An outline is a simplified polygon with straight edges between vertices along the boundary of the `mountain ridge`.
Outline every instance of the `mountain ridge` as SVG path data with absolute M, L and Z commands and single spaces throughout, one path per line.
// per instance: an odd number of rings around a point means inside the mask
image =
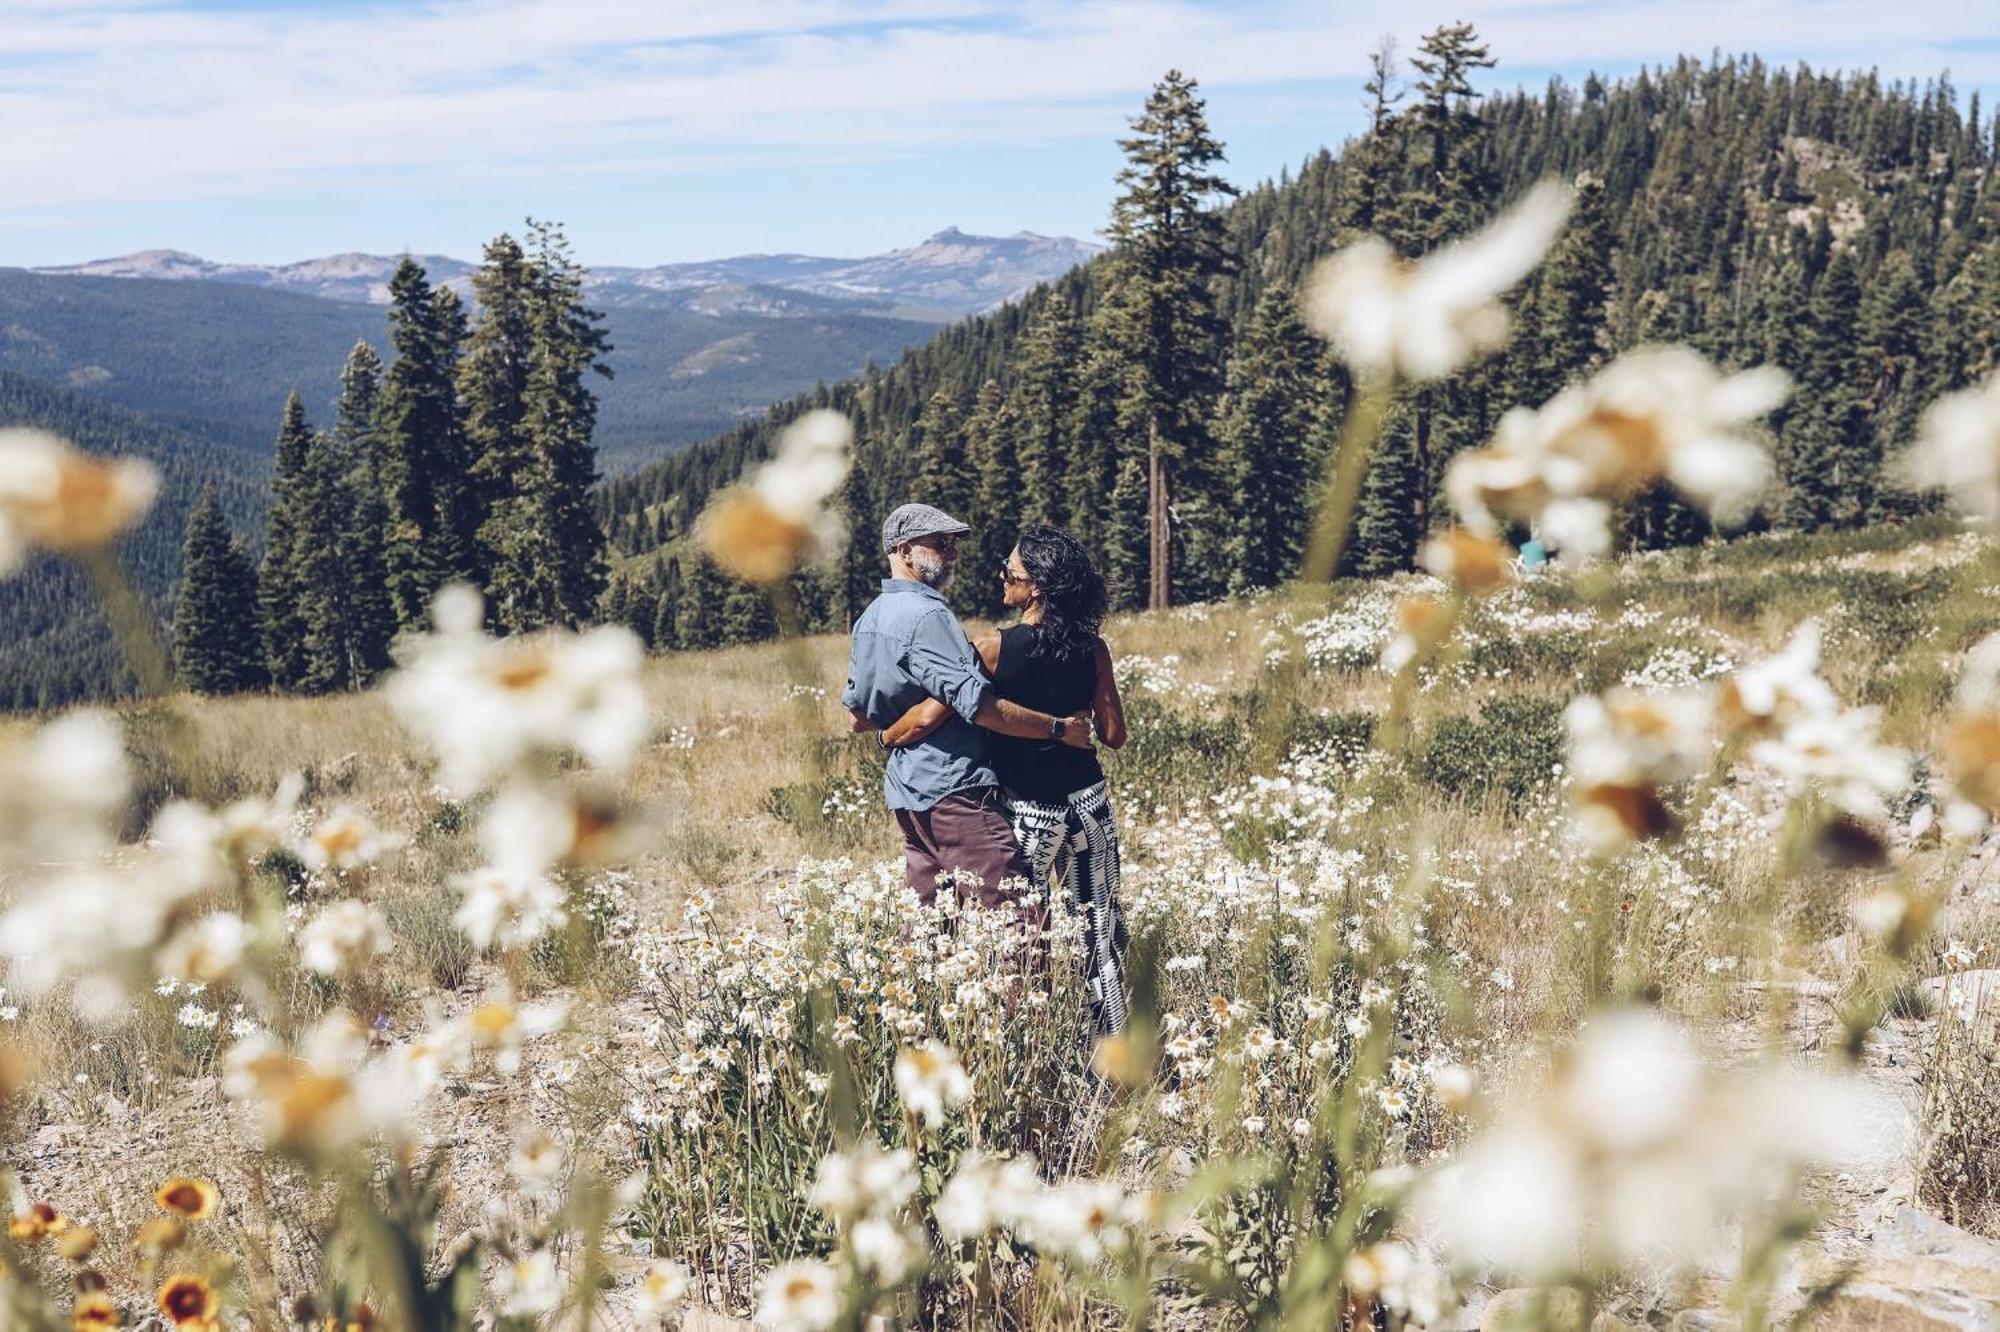
M 606 265 L 590 269 L 585 284 L 595 300 L 615 308 L 687 308 L 698 313 L 735 312 L 780 318 L 809 317 L 838 309 L 941 322 L 992 310 L 1100 253 L 1097 243 L 1023 230 L 1004 237 L 968 233 L 951 225 L 917 244 L 857 258 L 779 252 L 643 266 Z M 212 260 L 178 249 L 158 248 L 74 264 L 29 269 L 42 276 L 201 281 L 260 287 L 356 304 L 386 305 L 388 280 L 404 254 L 380 255 L 352 251 L 280 264 L 251 264 Z M 446 255 L 412 254 L 433 280 L 466 291 L 477 264 Z

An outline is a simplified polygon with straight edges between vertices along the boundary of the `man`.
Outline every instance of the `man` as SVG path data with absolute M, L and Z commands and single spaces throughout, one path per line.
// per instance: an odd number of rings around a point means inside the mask
M 1009 881 L 1025 881 L 1030 873 L 1011 828 L 993 769 L 987 763 L 983 728 L 1027 738 L 1057 737 L 1080 749 L 1092 745 L 1088 714 L 1057 718 L 998 698 L 941 591 L 956 570 L 958 538 L 971 528 L 930 505 L 910 503 L 893 510 L 883 525 L 883 546 L 893 574 L 854 624 L 850 673 L 841 697 L 860 731 L 880 731 L 928 695 L 948 705 L 953 715 L 921 742 L 888 751 L 884 795 L 904 837 L 907 880 L 925 905 L 933 904 L 941 874 L 954 873 L 962 895 L 975 891 L 984 905 L 994 908 L 1010 900 Z

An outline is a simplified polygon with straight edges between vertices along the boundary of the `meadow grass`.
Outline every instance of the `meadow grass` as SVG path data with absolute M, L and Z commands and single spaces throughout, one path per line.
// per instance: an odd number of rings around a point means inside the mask
M 878 789 L 880 756 L 837 706 L 847 643 L 835 636 L 648 659 L 641 677 L 653 731 L 620 776 L 621 867 L 564 870 L 565 926 L 528 948 L 476 947 L 454 917 L 493 794 L 448 794 L 379 693 L 327 699 L 173 697 L 122 711 L 135 781 L 127 840 L 176 798 L 225 805 L 303 776 L 294 840 L 334 807 L 353 804 L 404 843 L 373 869 L 313 872 L 282 847 L 245 866 L 246 882 L 299 924 L 348 897 L 382 908 L 389 946 L 364 977 L 326 979 L 286 961 L 266 974 L 275 1005 L 225 983 L 141 991 L 111 1029 L 81 1022 L 60 1000 L 0 995 L 0 1037 L 36 1080 L 4 1103 L 20 1193 L 104 1232 L 97 1270 L 133 1308 L 170 1268 L 206 1272 L 254 1327 L 284 1327 L 286 1298 L 331 1289 L 382 1298 L 369 1266 L 330 1243 L 330 1219 L 362 1185 L 265 1146 L 225 1067 L 226 1048 L 283 1011 L 290 1041 L 343 1008 L 368 1018 L 378 1048 L 470 1013 L 500 984 L 519 1001 L 571 1001 L 568 1031 L 528 1042 L 518 1067 L 455 1066 L 412 1124 L 399 1162 L 421 1265 L 441 1282 L 476 1236 L 502 1311 L 538 1254 L 578 1272 L 586 1178 L 618 1235 L 599 1283 L 627 1293 L 645 1258 L 684 1264 L 696 1303 L 745 1312 L 774 1263 L 831 1251 L 885 1291 L 898 1284 L 855 1248 L 856 1220 L 808 1199 L 821 1159 L 861 1140 L 908 1152 L 922 1181 L 913 1219 L 936 1273 L 884 1306 L 905 1318 L 981 1326 L 1089 1326 L 1184 1308 L 1223 1326 L 1294 1318 L 1306 1257 L 1387 1239 L 1395 1208 L 1369 1184 L 1385 1169 L 1429 1166 L 1499 1108 L 1549 1081 L 1551 1049 L 1609 1002 L 1655 1004 L 1735 1047 L 1791 1051 L 1801 981 L 1862 998 L 1880 976 L 1852 910 L 1886 872 L 1810 861 L 1787 839 L 1792 797 L 1767 774 L 1737 765 L 1693 783 L 1684 837 L 1641 845 L 1607 865 L 1576 843 L 1564 797 L 1564 700 L 1625 685 L 1659 693 L 1712 681 L 1778 650 L 1804 617 L 1826 625 L 1823 673 L 1840 697 L 1881 707 L 1886 741 L 1930 754 L 1959 654 L 1991 626 L 1976 540 L 1936 522 L 1832 537 L 1760 537 L 1530 580 L 1471 607 L 1447 651 L 1418 669 L 1406 701 L 1380 666 L 1393 598 L 1425 581 L 1353 585 L 1114 618 L 1107 628 L 1131 714 L 1132 744 L 1105 757 L 1126 851 L 1125 901 L 1141 1017 L 1119 1073 L 1085 1039 L 1072 942 L 1061 927 L 1040 963 L 978 913 L 945 922 L 912 910 Z M 1922 1196 L 1961 1224 L 1992 1228 L 1996 1156 L 1977 1092 L 1994 1056 L 1992 1027 L 1902 1008 L 1936 1033 L 1927 1064 Z M 937 1226 L 943 1183 L 982 1155 L 1032 1154 L 1048 1188 L 1116 1181 L 1100 1232 L 952 1241 Z M 1923 788 L 1890 811 L 1896 881 L 1938 898 L 1936 940 L 1914 944 L 1913 974 L 1995 964 L 2000 930 L 1982 896 L 1951 891 L 1964 853 L 1910 832 Z M 158 1179 L 186 1171 L 218 1179 L 229 1209 L 172 1256 L 132 1248 Z M 897 1060 L 927 1039 L 949 1045 L 971 1088 L 962 1109 L 936 1125 L 912 1113 L 897 1084 Z M 565 1191 L 522 1164 L 524 1142 L 554 1143 Z M 53 1290 L 69 1268 L 26 1246 L 15 1264 Z M 0 746 L 26 738 L 35 721 L 0 721 Z M 1478 1107 L 1456 1089 L 1460 1069 L 1483 1089 Z

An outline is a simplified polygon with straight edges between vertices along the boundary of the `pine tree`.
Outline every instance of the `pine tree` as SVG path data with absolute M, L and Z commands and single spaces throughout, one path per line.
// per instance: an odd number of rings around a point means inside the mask
M 457 384 L 468 454 L 468 473 L 476 499 L 479 571 L 484 585 L 503 561 L 510 522 L 518 521 L 517 500 L 534 479 L 532 444 L 526 428 L 528 377 L 534 354 L 534 324 L 532 276 L 525 251 L 511 235 L 503 233 L 488 243 L 471 284 L 481 312 L 460 363 Z
M 683 646 L 677 620 L 682 592 L 682 580 L 679 560 L 668 559 L 660 576 L 655 602 L 655 617 L 650 640 L 656 650 L 678 649 Z
M 760 587 L 730 579 L 720 607 L 719 641 L 722 646 L 759 642 L 776 636 L 777 626 L 770 599 Z
M 390 521 L 383 484 L 383 454 L 375 433 L 382 379 L 381 359 L 364 339 L 352 349 L 343 369 L 333 435 L 348 457 L 349 525 L 341 540 L 345 548 L 350 582 L 347 639 L 353 665 L 353 685 L 366 685 L 390 665 L 390 646 L 397 628 L 395 604 L 389 588 L 385 546 Z
M 227 694 L 260 687 L 266 679 L 256 597 L 256 573 L 242 544 L 231 536 L 213 485 L 204 486 L 190 515 L 183 551 L 181 580 L 173 620 L 175 660 L 180 679 L 187 688 L 203 694 Z
M 1059 290 L 1051 289 L 1037 306 L 1022 337 L 1011 401 L 1017 444 L 1014 455 L 1021 524 L 1061 525 L 1073 519 L 1062 498 L 1064 463 L 1071 457 L 1080 388 L 1081 331 L 1068 300 Z
M 599 314 L 583 304 L 584 269 L 574 261 L 559 227 L 530 220 L 528 270 L 529 361 L 524 385 L 525 409 L 520 424 L 527 446 L 524 474 L 514 479 L 512 496 L 497 504 L 484 529 L 492 559 L 491 593 L 497 620 L 509 631 L 518 632 L 555 624 L 575 626 L 592 617 L 606 579 L 605 540 L 590 494 L 598 476 L 593 438 L 598 404 L 589 384 L 590 373 L 611 374 L 603 358 L 611 350 Z
M 965 443 L 956 400 L 951 393 L 941 390 L 932 395 L 924 410 L 911 427 L 905 452 L 915 466 L 909 494 L 913 501 L 929 504 L 961 520 L 969 510 L 976 484 L 966 464 Z
M 1423 77 L 1414 84 L 1419 99 L 1413 110 L 1412 134 L 1424 151 L 1416 186 L 1407 199 L 1416 240 L 1425 251 L 1437 247 L 1476 221 L 1476 204 L 1490 192 L 1473 148 L 1484 127 L 1471 104 L 1481 97 L 1468 80 L 1474 70 L 1492 68 L 1496 63 L 1470 23 L 1444 24 L 1426 35 L 1411 62 Z
M 347 689 L 366 679 L 368 673 L 356 636 L 354 597 L 356 582 L 347 539 L 354 527 L 353 463 L 337 435 L 319 432 L 310 441 L 301 472 L 297 503 L 297 544 L 294 573 L 305 660 L 296 687 L 312 693 Z
M 833 602 L 834 629 L 847 631 L 878 592 L 885 567 L 879 545 L 879 526 L 871 501 L 869 475 L 858 462 L 851 469 L 836 499 L 845 531 L 844 543 L 836 565 L 837 581 Z
M 1123 191 L 1114 204 L 1109 234 L 1115 245 L 1106 303 L 1112 335 L 1134 372 L 1132 388 L 1136 396 L 1124 409 L 1143 426 L 1146 454 L 1147 606 L 1164 609 L 1173 597 L 1171 516 L 1178 472 L 1206 449 L 1205 427 L 1220 380 L 1218 361 L 1224 330 L 1211 282 L 1230 267 L 1221 214 L 1207 205 L 1237 192 L 1211 169 L 1224 158 L 1222 148 L 1209 131 L 1195 81 L 1173 69 L 1155 87 L 1130 137 L 1119 141 L 1127 162 L 1117 177 Z
M 956 600 L 984 616 L 998 615 L 1002 609 L 1001 586 L 997 571 L 1012 551 L 1021 527 L 1021 480 L 1013 445 L 1019 431 L 1013 412 L 995 380 L 983 382 L 965 426 L 967 464 L 977 488 L 972 505 L 969 578 L 961 576 Z
M 307 672 L 306 626 L 302 611 L 300 566 L 301 550 L 301 523 L 307 456 L 313 439 L 299 395 L 294 389 L 287 398 L 275 449 L 272 491 L 268 512 L 263 562 L 259 573 L 257 597 L 266 670 L 273 685 L 284 691 L 302 686 Z
M 683 568 L 683 586 L 675 612 L 676 644 L 686 650 L 719 647 L 724 642 L 723 603 L 729 591 L 728 582 L 710 561 L 696 555 Z
M 1871 507 L 1881 459 L 1869 436 L 1861 363 L 1854 336 L 1862 298 L 1853 252 L 1844 249 L 1835 253 L 1815 286 L 1809 305 L 1806 331 L 1800 349 L 1813 392 L 1788 421 L 1780 458 L 1788 490 L 1787 519 L 1796 526 L 1812 528 L 1861 522 Z
M 1864 403 L 1869 419 L 1869 455 L 1860 461 L 1872 473 L 1870 517 L 1900 517 L 1915 512 L 1918 506 L 1907 492 L 1878 485 L 1884 448 L 1904 446 L 1914 436 L 1918 415 L 1926 400 L 1923 353 L 1930 340 L 1926 307 L 1914 263 L 1906 252 L 1899 250 L 1891 253 L 1879 268 L 1862 301 L 1859 331 L 1860 373 L 1865 391 Z
M 1308 509 L 1312 479 L 1308 462 L 1309 437 L 1313 427 L 1315 345 L 1300 316 L 1290 284 L 1276 282 L 1265 290 L 1230 368 L 1227 408 L 1220 430 L 1225 488 L 1230 500 L 1224 532 L 1229 592 L 1272 586 L 1294 575 L 1302 558 L 1310 516 Z
M 1354 147 L 1344 199 L 1335 217 L 1335 241 L 1344 244 L 1360 234 L 1376 234 L 1396 244 L 1404 222 L 1396 210 L 1404 150 L 1394 110 L 1405 94 L 1398 85 L 1394 38 L 1384 37 L 1370 55 L 1370 75 L 1363 85 L 1364 105 L 1369 117 L 1369 130 Z
M 1415 414 L 1401 407 L 1388 416 L 1358 499 L 1351 540 L 1340 573 L 1380 577 L 1413 568 L 1424 534 L 1424 479 L 1418 465 L 1418 452 L 1410 438 L 1416 424 Z
M 1533 292 L 1532 319 L 1523 316 L 1516 346 L 1526 343 L 1531 357 L 1524 373 L 1513 385 L 1522 402 L 1538 406 L 1566 385 L 1587 377 L 1605 359 L 1608 306 L 1614 284 L 1613 261 L 1615 240 L 1611 234 L 1601 178 L 1586 173 L 1577 179 L 1570 224 L 1539 271 Z
M 1102 536 L 1104 571 L 1113 606 L 1127 608 L 1142 604 L 1141 591 L 1148 578 L 1146 511 L 1147 493 L 1145 456 L 1135 451 L 1127 453 L 1117 464 L 1116 479 L 1108 498 Z
M 455 298 L 445 302 L 431 287 L 421 266 L 406 256 L 389 282 L 391 342 L 397 356 L 387 371 L 379 398 L 374 434 L 388 519 L 384 547 L 387 581 L 400 627 L 423 625 L 433 591 L 457 571 L 464 550 L 451 525 L 462 507 L 459 497 L 464 489 L 456 388 Z

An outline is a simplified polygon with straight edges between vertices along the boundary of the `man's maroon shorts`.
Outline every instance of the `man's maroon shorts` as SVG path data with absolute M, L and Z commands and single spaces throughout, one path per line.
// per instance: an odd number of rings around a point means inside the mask
M 978 886 L 964 885 L 960 896 L 977 897 L 985 907 L 996 907 L 1014 900 L 1022 885 L 1002 882 L 1028 879 L 1030 871 L 1015 836 L 998 786 L 981 786 L 954 792 L 926 811 L 895 810 L 895 816 L 904 838 L 907 880 L 924 906 L 934 903 L 940 874 L 960 870 L 977 877 Z

